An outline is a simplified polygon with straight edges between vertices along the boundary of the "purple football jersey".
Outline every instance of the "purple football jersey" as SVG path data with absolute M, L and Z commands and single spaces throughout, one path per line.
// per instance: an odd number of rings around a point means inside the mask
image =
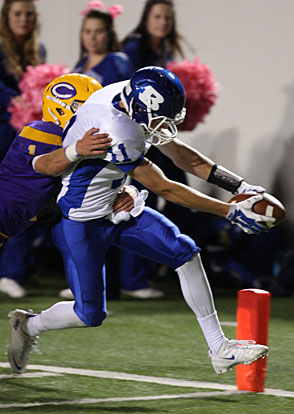
M 37 213 L 49 200 L 53 192 L 59 188 L 61 178 L 42 175 L 35 171 L 32 166 L 32 161 L 35 156 L 51 152 L 56 149 L 62 147 L 62 128 L 50 122 L 40 121 L 34 121 L 23 128 L 17 135 L 5 156 L 0 165 L 0 237 L 2 234 L 2 239 L 6 237 L 11 237 L 19 233 L 35 221 L 35 217 Z

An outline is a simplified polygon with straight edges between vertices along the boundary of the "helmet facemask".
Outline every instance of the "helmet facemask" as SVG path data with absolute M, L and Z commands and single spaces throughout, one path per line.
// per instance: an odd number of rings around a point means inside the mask
M 73 100 L 69 105 L 65 102 L 54 97 L 49 95 L 46 95 L 46 99 L 57 104 L 56 108 L 55 106 L 55 111 L 56 111 L 58 115 L 54 114 L 53 110 L 49 107 L 48 106 L 48 111 L 54 120 L 56 125 L 61 126 L 63 126 L 62 118 L 65 117 L 65 122 L 67 122 L 70 118 L 79 108 L 85 101 L 77 100 Z
M 184 107 L 180 114 L 179 113 L 175 119 L 173 119 L 163 116 L 158 116 L 152 117 L 152 113 L 150 111 L 150 117 L 147 126 L 145 123 L 141 123 L 141 125 L 147 133 L 146 142 L 154 146 L 159 146 L 164 145 L 170 142 L 176 138 L 178 131 L 176 125 L 184 121 L 186 111 Z

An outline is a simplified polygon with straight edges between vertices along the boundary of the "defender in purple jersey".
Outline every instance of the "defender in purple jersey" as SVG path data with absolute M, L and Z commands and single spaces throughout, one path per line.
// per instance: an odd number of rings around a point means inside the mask
M 53 191 L 58 189 L 60 182 L 59 177 L 46 176 L 38 173 L 32 166 L 33 158 L 37 155 L 46 154 L 62 147 L 62 128 L 50 122 L 40 121 L 35 121 L 24 127 L 17 135 L 5 157 L 0 165 L 0 235 L 3 240 L 15 235 L 36 221 L 36 213 L 48 202 Z
M 86 75 L 78 74 L 69 74 L 58 77 L 46 87 L 43 96 L 43 121 L 35 121 L 25 126 L 17 135 L 0 166 L 0 246 L 6 242 L 9 238 L 18 234 L 36 221 L 36 214 L 47 203 L 54 192 L 60 185 L 59 175 L 82 156 L 84 157 L 106 153 L 111 140 L 106 133 L 98 134 L 97 128 L 91 128 L 77 143 L 76 147 L 62 148 L 62 135 L 63 129 L 71 117 L 87 98 L 95 91 L 101 88 L 100 84 L 94 79 Z M 133 197 L 128 195 L 131 191 L 123 195 L 116 204 L 116 210 L 125 209 L 129 210 L 132 206 Z
M 27 257 L 31 238 L 31 231 L 23 231 L 35 221 L 35 216 L 38 212 L 38 221 L 46 219 L 47 224 L 59 219 L 60 213 L 54 204 L 54 192 L 58 182 L 57 178 L 51 178 L 40 175 L 38 169 L 32 168 L 34 162 L 41 154 L 50 153 L 50 157 L 45 155 L 39 164 L 46 163 L 43 169 L 44 173 L 52 171 L 58 164 L 60 168 L 60 157 L 64 157 L 66 161 L 64 167 L 72 163 L 65 158 L 63 153 L 59 154 L 62 141 L 61 137 L 63 128 L 75 111 L 89 96 L 93 92 L 102 87 L 97 81 L 89 77 L 71 75 L 56 80 L 48 85 L 45 91 L 43 99 L 44 122 L 35 122 L 26 126 L 17 136 L 9 149 L 7 156 L 2 162 L 0 169 L 0 245 L 6 244 L 1 250 L 0 263 L 0 292 L 4 293 L 11 297 L 24 297 L 26 292 L 22 285 L 25 280 L 28 269 Z M 51 196 L 50 209 L 47 201 Z M 6 243 L 12 235 L 13 239 Z

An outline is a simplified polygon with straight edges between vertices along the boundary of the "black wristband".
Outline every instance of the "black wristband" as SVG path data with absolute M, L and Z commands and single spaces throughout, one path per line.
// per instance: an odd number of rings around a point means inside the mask
M 207 180 L 207 182 L 213 183 L 222 188 L 233 193 L 234 194 L 239 186 L 243 180 L 243 178 L 237 175 L 221 166 L 214 164 L 212 168 L 209 176 Z

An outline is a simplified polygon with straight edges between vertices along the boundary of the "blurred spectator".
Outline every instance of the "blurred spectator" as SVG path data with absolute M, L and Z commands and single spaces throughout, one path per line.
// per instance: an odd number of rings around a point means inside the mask
M 239 227 L 233 225 L 226 220 L 203 213 L 196 213 L 190 230 L 193 237 L 197 238 L 197 242 L 202 251 L 203 262 L 206 267 L 208 276 L 212 286 L 223 289 L 228 288 L 232 289 L 257 288 L 265 289 L 275 293 L 280 294 L 283 290 L 284 279 L 290 287 L 290 263 L 292 263 L 291 251 L 285 252 L 285 233 L 280 225 L 271 229 L 269 233 L 261 233 L 253 237 L 244 233 Z M 285 276 L 283 281 L 282 269 L 287 269 Z M 280 287 L 278 287 L 278 280 L 282 282 Z
M 169 0 L 147 0 L 143 9 L 139 23 L 135 29 L 123 40 L 123 51 L 128 55 L 136 70 L 145 66 L 157 66 L 166 67 L 167 63 L 175 59 L 176 55 L 183 57 L 183 53 L 180 44 L 181 38 L 176 29 L 176 17 L 173 2 Z M 154 263 L 140 257 L 136 256 L 129 252 L 123 252 L 121 255 L 120 266 L 117 268 L 120 273 L 121 293 L 128 296 L 143 299 L 150 299 L 163 297 L 163 292 L 152 287 L 152 280 L 157 271 L 157 265 Z M 164 171 L 168 178 L 183 183 L 187 184 L 186 176 L 184 172 L 173 164 L 171 160 L 160 152 L 159 150 L 152 146 L 147 153 L 147 158 L 154 162 Z M 189 223 L 191 216 L 188 210 L 182 207 L 167 201 L 162 212 L 176 224 L 182 232 L 188 232 Z M 153 208 L 158 208 L 158 198 L 154 193 L 150 192 L 145 204 Z M 134 183 L 140 190 L 143 187 L 138 183 Z
M 294 157 L 294 135 L 292 134 L 286 142 L 278 170 L 273 184 L 274 193 L 283 203 L 286 209 L 286 217 L 280 226 L 283 231 L 283 250 L 279 249 L 273 268 L 274 283 L 273 290 L 276 295 L 289 296 L 294 294 L 294 190 L 293 185 L 294 165 L 293 161 Z M 287 113 L 291 118 L 294 99 L 294 84 L 292 87 L 288 89 L 289 97 L 289 108 Z
M 121 48 L 117 36 L 114 25 L 114 18 L 118 17 L 122 10 L 121 6 L 118 5 L 106 8 L 101 1 L 97 2 L 88 2 L 88 9 L 81 13 L 84 17 L 82 22 L 80 34 L 80 57 L 73 70 L 74 72 L 86 74 L 95 78 L 104 86 L 113 83 L 129 79 L 134 71 L 133 65 L 126 54 L 121 52 Z M 117 249 L 113 247 L 110 250 L 106 258 L 107 278 L 107 293 L 109 298 L 116 298 L 119 284 L 117 267 L 118 257 Z M 72 299 L 73 295 L 70 289 L 64 289 L 58 294 L 65 299 Z
M 80 59 L 74 67 L 73 72 L 86 74 L 95 78 L 104 86 L 116 82 L 129 79 L 133 71 L 132 65 L 126 54 L 120 52 L 120 48 L 113 22 L 113 16 L 106 10 L 99 10 L 95 8 L 87 11 L 83 19 L 80 35 L 80 40 L 81 44 L 80 51 Z
M 152 65 L 165 67 L 167 62 L 174 60 L 176 53 L 183 58 L 183 52 L 180 43 L 180 36 L 177 31 L 176 26 L 176 20 L 174 6 L 172 0 L 147 0 L 138 25 L 123 41 L 123 50 L 130 58 L 136 70 L 142 67 Z
M 45 47 L 38 42 L 38 19 L 34 1 L 32 0 L 6 0 L 1 8 L 0 27 L 0 90 L 1 94 L 0 111 L 0 159 L 2 159 L 15 136 L 16 132 L 9 122 L 10 115 L 7 109 L 11 99 L 19 95 L 18 85 L 26 69 L 30 65 L 35 66 L 45 61 Z M 0 258 L 0 291 L 7 294 L 12 297 L 20 297 L 25 296 L 26 292 L 22 285 L 27 275 L 28 267 L 27 256 L 31 235 L 27 232 L 25 232 L 15 238 L 10 240 L 2 250 Z
M 9 122 L 10 115 L 7 109 L 11 98 L 19 95 L 18 85 L 28 65 L 37 65 L 45 61 L 45 51 L 44 47 L 38 43 L 38 23 L 34 0 L 6 0 L 3 5 L 1 10 L 0 25 L 0 90 L 1 94 L 0 113 L 0 132 L 1 136 L 0 147 L 0 157 L 2 159 L 16 134 L 16 132 Z
M 274 279 L 273 288 L 273 292 L 278 295 L 285 296 L 294 296 L 294 250 L 293 246 L 282 251 L 279 251 L 273 266 L 273 275 Z

